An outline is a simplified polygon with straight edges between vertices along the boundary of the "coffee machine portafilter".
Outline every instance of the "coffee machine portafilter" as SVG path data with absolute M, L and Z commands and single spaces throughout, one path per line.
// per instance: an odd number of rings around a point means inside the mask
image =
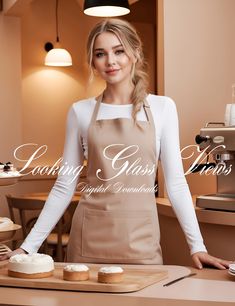
M 209 209 L 231 211 L 235 211 L 235 126 L 225 126 L 224 123 L 218 122 L 211 122 L 206 124 L 206 126 L 200 130 L 200 135 L 196 135 L 195 142 L 199 145 L 200 151 L 204 151 L 208 156 L 212 155 L 214 163 L 207 163 L 204 168 L 209 167 L 214 168 L 213 173 L 216 177 L 217 189 L 215 194 L 202 195 L 197 197 L 196 202 L 196 206 Z M 198 171 L 196 168 L 194 172 Z

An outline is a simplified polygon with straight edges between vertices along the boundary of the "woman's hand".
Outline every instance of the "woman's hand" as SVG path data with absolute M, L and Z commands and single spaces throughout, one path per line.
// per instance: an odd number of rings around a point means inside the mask
M 13 251 L 11 251 L 5 254 L 0 256 L 0 261 L 6 260 L 13 256 L 13 255 L 20 254 L 26 254 L 28 253 L 24 250 L 20 248 L 17 249 Z
M 205 252 L 197 252 L 192 255 L 192 259 L 196 268 L 201 269 L 202 269 L 204 264 L 207 265 L 215 267 L 222 270 L 228 268 L 229 264 L 233 262 L 214 257 Z

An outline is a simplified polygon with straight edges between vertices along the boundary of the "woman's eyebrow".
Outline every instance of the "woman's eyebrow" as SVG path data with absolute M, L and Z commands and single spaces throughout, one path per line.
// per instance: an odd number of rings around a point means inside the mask
M 114 46 L 113 49 L 121 47 L 123 47 L 122 44 L 121 44 Z
M 105 49 L 101 48 L 98 48 L 94 49 L 94 51 L 103 51 Z
M 103 48 L 98 48 L 94 49 L 94 51 L 102 51 L 105 49 Z M 114 49 L 121 47 L 123 46 L 120 44 L 118 45 L 117 45 L 113 47 L 111 48 Z

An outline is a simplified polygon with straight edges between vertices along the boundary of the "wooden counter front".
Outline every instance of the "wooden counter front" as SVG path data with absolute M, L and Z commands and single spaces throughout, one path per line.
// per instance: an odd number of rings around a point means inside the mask
M 163 284 L 177 277 L 188 274 L 190 268 L 174 266 L 155 266 L 143 265 L 133 266 L 125 266 L 130 268 L 153 269 L 151 268 L 166 269 L 169 271 L 169 279 L 167 279 L 136 292 L 120 294 L 81 292 L 46 290 L 41 290 L 16 288 L 0 287 L 0 303 L 4 304 L 46 306 L 82 305 L 91 306 L 102 306 L 106 305 L 117 306 L 139 306 L 164 306 L 173 305 L 178 306 L 195 305 L 199 306 L 210 305 L 218 306 L 229 305 L 234 305 L 235 301 L 235 292 L 234 287 L 235 285 L 234 278 L 228 275 L 228 270 L 224 271 L 205 269 L 199 271 L 192 268 L 191 270 L 196 271 L 197 275 L 195 277 L 187 278 L 172 285 L 164 288 Z
M 229 212 L 208 210 L 196 207 L 195 210 L 203 238 L 208 251 L 211 255 L 229 260 L 235 260 L 235 245 L 234 241 L 235 233 L 235 212 Z M 161 232 L 161 247 L 162 245 L 164 263 L 167 264 L 188 265 L 192 265 L 191 257 L 189 253 L 189 249 L 178 221 L 171 206 L 169 199 L 165 198 L 156 198 L 156 200 L 159 216 L 159 220 Z M 195 204 L 196 197 L 193 198 Z M 177 252 L 176 250 L 181 250 Z

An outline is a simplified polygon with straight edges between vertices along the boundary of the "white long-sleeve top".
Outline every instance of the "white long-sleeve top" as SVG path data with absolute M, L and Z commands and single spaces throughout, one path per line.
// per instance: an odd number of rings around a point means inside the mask
M 178 123 L 178 117 L 175 104 L 171 98 L 149 94 L 147 98 L 152 114 L 155 126 L 157 160 L 160 158 L 163 170 L 167 192 L 174 211 L 179 221 L 187 240 L 191 254 L 201 251 L 206 251 L 196 217 L 190 192 L 184 174 L 180 149 Z M 71 172 L 66 174 L 59 174 L 57 179 L 50 193 L 43 209 L 35 225 L 21 246 L 25 250 L 29 253 L 37 252 L 39 248 L 63 214 L 70 202 L 76 189 L 78 178 L 74 180 L 74 176 Z M 63 157 L 63 163 L 75 168 L 83 165 L 84 158 L 88 157 L 87 135 L 88 129 L 96 102 L 95 97 L 76 102 L 70 108 L 67 118 L 67 126 Z M 117 105 L 105 103 L 101 103 L 97 118 L 98 119 L 131 118 L 132 114 L 132 104 L 122 105 Z M 143 107 L 137 115 L 137 120 L 147 120 Z

